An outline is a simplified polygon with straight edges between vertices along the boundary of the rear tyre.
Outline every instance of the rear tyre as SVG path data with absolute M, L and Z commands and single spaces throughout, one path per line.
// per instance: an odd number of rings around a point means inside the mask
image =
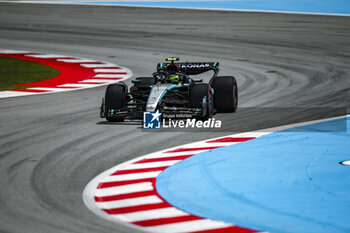
M 238 92 L 237 83 L 235 77 L 231 76 L 217 76 L 219 77 L 215 77 L 212 81 L 211 84 L 214 90 L 214 105 L 215 109 L 219 112 L 234 112 L 237 110 L 238 102 Z
M 190 107 L 195 108 L 204 108 L 205 113 L 204 116 L 200 117 L 201 120 L 207 120 L 207 119 L 212 117 L 213 109 L 213 98 L 211 92 L 211 88 L 209 84 L 204 83 L 200 83 L 198 84 L 194 84 L 191 86 L 190 93 Z M 203 103 L 204 96 L 205 98 L 204 102 Z
M 105 95 L 105 105 L 106 117 L 107 121 L 112 122 L 120 122 L 124 121 L 124 117 L 114 116 L 108 116 L 108 113 L 113 110 L 114 111 L 118 110 L 125 107 L 126 90 L 124 85 L 120 84 L 111 84 L 107 86 L 107 87 Z

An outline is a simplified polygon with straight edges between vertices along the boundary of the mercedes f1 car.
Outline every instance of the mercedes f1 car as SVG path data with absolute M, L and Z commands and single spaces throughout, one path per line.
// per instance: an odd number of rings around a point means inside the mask
M 238 101 L 238 92 L 236 79 L 232 76 L 218 76 L 219 70 L 219 62 L 188 62 L 180 63 L 178 58 L 167 58 L 165 63 L 159 63 L 157 66 L 157 71 L 153 73 L 152 77 L 139 77 L 132 80 L 133 85 L 129 88 L 125 83 L 121 82 L 108 85 L 106 89 L 105 96 L 102 101 L 100 116 L 110 122 L 120 122 L 127 118 L 132 119 L 142 119 L 144 112 L 152 112 L 159 111 L 164 117 L 179 116 L 184 116 L 204 120 L 208 119 L 214 114 L 218 112 L 236 112 Z M 208 71 L 214 71 L 213 75 L 208 83 L 203 83 L 202 79 L 191 78 L 192 75 L 199 75 Z

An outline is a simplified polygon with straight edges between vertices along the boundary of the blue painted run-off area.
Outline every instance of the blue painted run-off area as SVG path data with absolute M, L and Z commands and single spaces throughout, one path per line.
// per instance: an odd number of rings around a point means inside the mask
M 169 7 L 192 8 L 199 8 L 220 9 L 243 10 L 271 11 L 282 12 L 303 12 L 312 13 L 335 14 L 345 14 L 350 15 L 350 0 L 233 0 L 189 1 L 179 1 L 175 0 L 167 1 L 148 0 L 142 1 L 113 1 L 59 1 L 62 3 L 80 4 L 119 5 L 138 6 Z
M 350 232 L 350 167 L 338 163 L 350 159 L 350 139 L 349 118 L 341 120 L 336 120 L 299 128 L 299 132 L 287 130 L 270 134 L 248 141 L 234 145 L 213 150 L 195 155 L 168 168 L 158 176 L 156 184 L 158 192 L 171 204 L 192 214 L 204 217 L 223 221 L 252 229 L 280 233 L 284 232 L 295 233 L 327 233 Z M 346 132 L 335 132 L 336 128 L 340 128 L 347 124 Z M 317 132 L 317 128 L 330 129 L 331 132 Z

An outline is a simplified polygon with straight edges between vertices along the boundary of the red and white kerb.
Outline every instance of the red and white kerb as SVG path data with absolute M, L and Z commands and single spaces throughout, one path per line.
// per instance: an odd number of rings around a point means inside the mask
M 174 233 L 186 232 L 207 233 L 216 232 L 214 233 L 226 232 L 245 233 L 258 232 L 253 230 L 240 227 L 232 224 L 205 218 L 193 215 L 176 208 L 163 199 L 156 190 L 156 180 L 158 175 L 167 168 L 179 162 L 196 154 L 206 151 L 247 141 L 266 134 L 266 132 L 254 132 L 250 133 L 245 133 L 188 144 L 149 154 L 135 159 L 114 167 L 103 173 L 92 180 L 85 189 L 83 195 L 85 203 L 93 212 L 104 218 L 114 221 L 127 223 L 137 228 L 151 232 Z
M 50 79 L 37 82 L 21 84 L 16 86 L 22 86 L 25 88 L 9 91 L 0 91 L 0 98 L 4 98 L 29 95 L 59 92 L 77 90 L 85 88 L 90 88 L 109 84 L 127 79 L 132 76 L 132 72 L 128 69 L 112 63 L 63 55 L 51 54 L 43 54 L 31 52 L 11 50 L 0 50 L 0 56 L 35 62 L 55 68 L 61 73 L 57 76 Z

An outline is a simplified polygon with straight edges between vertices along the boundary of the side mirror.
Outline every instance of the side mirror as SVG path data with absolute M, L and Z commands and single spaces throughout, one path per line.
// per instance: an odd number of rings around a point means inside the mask
M 195 82 L 196 83 L 201 82 L 204 80 L 202 79 L 192 79 L 194 83 Z
M 131 82 L 135 84 L 138 83 L 140 83 L 142 81 L 138 79 L 133 79 Z

